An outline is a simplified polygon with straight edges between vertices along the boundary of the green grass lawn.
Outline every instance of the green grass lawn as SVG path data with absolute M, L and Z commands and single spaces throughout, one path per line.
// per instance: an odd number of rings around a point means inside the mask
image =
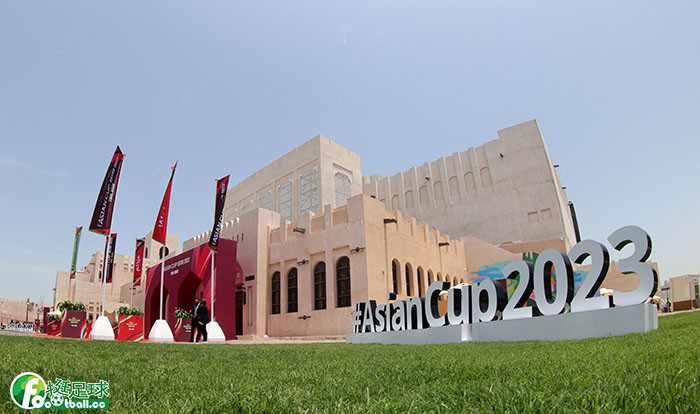
M 2 398 L 0 402 L 0 412 L 19 412 L 9 398 L 9 386 L 14 376 L 24 371 L 34 371 L 48 381 L 58 377 L 71 381 L 96 382 L 101 379 L 109 382 L 111 411 L 141 413 L 300 412 L 401 412 L 474 412 L 549 413 L 572 412 L 687 413 L 700 412 L 700 311 L 659 318 L 659 330 L 649 333 L 610 338 L 555 342 L 479 343 L 422 346 L 323 344 L 266 345 L 223 345 L 149 344 L 68 340 L 0 335 Z

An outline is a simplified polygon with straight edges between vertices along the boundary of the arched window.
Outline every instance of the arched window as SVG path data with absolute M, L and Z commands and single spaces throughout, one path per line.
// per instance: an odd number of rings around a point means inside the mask
M 483 187 L 484 186 L 488 186 L 492 185 L 492 180 L 489 168 L 487 167 L 483 167 L 480 171 L 481 178 Z
M 397 294 L 398 294 L 399 285 L 398 281 L 399 277 L 398 273 L 399 265 L 398 261 L 396 259 L 392 261 L 392 282 L 393 292 Z
M 456 276 L 453 280 L 453 286 L 456 286 L 458 284 Z
M 341 172 L 335 172 L 334 177 L 336 207 L 343 206 L 347 204 L 347 199 L 352 196 L 352 181 L 351 177 Z
M 433 274 L 432 270 L 428 270 L 428 285 L 431 285 L 433 282 Z
M 280 272 L 275 272 L 272 277 L 271 286 L 271 296 L 272 314 L 280 314 L 280 295 L 281 291 L 280 284 Z
M 446 274 L 444 279 L 445 281 L 446 282 L 447 282 L 449 286 L 452 286 L 451 281 L 449 274 Z
M 438 205 L 442 205 L 444 202 L 444 195 L 442 183 L 438 181 L 434 183 L 434 194 L 436 202 Z
M 419 188 L 419 201 L 422 208 L 426 208 L 428 205 L 428 196 L 427 187 L 424 185 Z
M 474 177 L 472 172 L 468 172 L 464 175 L 465 189 L 465 193 L 473 197 L 476 193 L 475 186 L 475 182 Z
M 299 175 L 300 211 L 302 213 L 309 211 L 314 212 L 318 212 L 319 208 L 318 183 L 318 172 L 315 167 L 310 170 Z
M 423 271 L 422 267 L 418 267 L 417 272 L 417 280 L 418 296 L 420 297 L 424 296 L 423 285 Z
M 439 281 L 443 281 L 442 276 L 440 272 L 438 272 L 437 275 L 437 280 Z
M 291 220 L 292 216 L 292 182 L 288 181 L 278 187 L 277 192 L 278 210 L 281 219 L 286 220 Z
M 314 269 L 314 310 L 326 309 L 326 269 L 325 262 L 319 262 Z
M 414 205 L 413 198 L 412 190 L 409 190 L 405 192 L 405 205 L 407 209 L 409 209 L 413 208 Z
M 400 209 L 399 200 L 399 196 L 397 195 L 393 195 L 391 199 L 391 208 L 394 210 L 398 210 Z
M 337 307 L 347 307 L 351 306 L 351 289 L 350 266 L 349 257 L 343 256 L 338 261 L 336 265 L 336 276 L 337 298 Z
M 406 295 L 410 297 L 412 294 L 412 270 L 410 264 L 407 263 L 405 266 L 405 273 L 406 291 Z
M 264 192 L 259 195 L 257 199 L 258 207 L 270 210 L 272 210 L 272 194 L 270 190 L 269 190 L 265 192 Z
M 459 188 L 457 177 L 453 176 L 451 177 L 450 177 L 448 182 L 450 193 L 451 199 L 454 201 L 459 201 L 460 197 Z
M 292 313 L 297 312 L 298 308 L 298 302 L 297 277 L 298 273 L 296 268 L 291 268 L 288 274 L 287 285 L 287 303 L 288 307 L 287 312 Z

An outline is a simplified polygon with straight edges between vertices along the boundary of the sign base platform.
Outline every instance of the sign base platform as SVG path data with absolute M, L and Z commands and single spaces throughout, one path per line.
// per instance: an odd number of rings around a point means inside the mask
M 417 330 L 397 331 L 373 333 L 353 333 L 346 336 L 347 343 L 412 344 L 433 344 L 471 342 L 532 341 L 547 341 L 581 339 L 624 335 L 632 333 L 644 333 L 658 329 L 658 315 L 656 306 L 651 304 L 640 304 L 629 306 L 583 312 L 500 321 L 474 323 L 467 325 L 457 325 Z
M 154 342 L 167 343 L 174 342 L 174 339 L 172 331 L 166 320 L 160 319 L 156 320 L 149 334 L 148 338 L 149 342 Z
M 111 324 L 109 320 L 106 316 L 99 316 L 93 323 L 92 329 L 90 333 L 90 338 L 94 340 L 114 340 L 115 338 L 114 331 Z
M 216 343 L 217 342 L 225 342 L 226 340 L 224 333 L 217 321 L 212 321 L 206 325 L 208 340 L 208 342 Z

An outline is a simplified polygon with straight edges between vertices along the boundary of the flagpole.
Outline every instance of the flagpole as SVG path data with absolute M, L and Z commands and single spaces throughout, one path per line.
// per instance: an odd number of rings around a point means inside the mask
M 105 286 L 107 271 L 107 258 L 111 235 L 111 229 L 113 210 L 116 199 L 119 177 L 124 157 L 121 149 L 117 146 L 111 160 L 103 181 L 97 200 L 90 224 L 89 230 L 96 233 L 106 236 L 102 276 L 101 281 L 101 292 L 100 315 L 94 323 L 91 332 L 91 338 L 98 340 L 114 340 L 114 332 L 110 322 L 105 315 Z
M 107 274 L 107 261 L 108 252 L 110 241 L 111 234 L 106 234 L 105 247 L 101 279 L 101 309 L 100 316 L 104 316 L 104 311 L 105 295 L 106 297 L 105 290 L 105 282 Z
M 216 319 L 214 310 L 215 306 L 215 260 L 221 228 L 223 221 L 223 210 L 225 202 L 225 197 L 229 176 L 227 176 L 219 180 L 215 180 L 216 186 L 216 190 L 215 219 L 209 243 L 209 247 L 212 253 L 211 258 L 211 278 L 210 282 L 211 292 L 211 319 L 206 328 L 209 342 L 225 342 L 226 338 L 224 333 Z
M 215 264 L 216 250 L 212 250 L 211 271 L 211 278 L 212 276 L 211 285 L 211 321 L 214 322 L 216 321 L 215 316 L 214 309 L 215 303 L 214 305 L 215 299 L 214 301 L 215 285 Z
M 163 320 L 163 307 L 164 285 L 164 269 L 165 265 L 166 249 L 164 249 L 165 245 L 160 249 L 161 260 L 162 260 L 161 264 L 160 287 L 160 296 L 159 319 Z
M 172 331 L 164 316 L 164 271 L 168 252 L 167 245 L 167 226 L 171 187 L 177 165 L 177 161 L 171 168 L 171 175 L 161 204 L 152 235 L 152 239 L 162 244 L 160 251 L 161 266 L 159 300 L 159 319 L 154 322 L 148 337 L 151 342 L 174 342 L 174 336 Z M 177 304 L 177 297 L 174 302 Z
M 105 315 L 105 284 L 107 273 L 107 258 L 111 235 L 109 232 L 106 236 L 104 257 L 101 278 L 101 294 L 100 315 L 93 323 L 93 327 L 91 331 L 91 339 L 96 340 L 114 340 L 115 338 L 111 323 Z

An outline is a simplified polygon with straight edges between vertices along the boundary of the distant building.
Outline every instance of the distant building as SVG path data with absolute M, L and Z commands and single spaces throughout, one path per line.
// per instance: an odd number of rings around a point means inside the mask
M 43 304 L 34 302 L 28 300 L 19 300 L 4 298 L 0 298 L 0 324 L 7 325 L 10 321 L 21 322 L 34 322 L 35 319 L 42 317 L 43 311 Z
M 670 300 L 672 304 L 672 310 L 675 311 L 696 309 L 700 308 L 700 300 L 699 283 L 700 275 L 694 274 L 688 274 L 680 276 L 669 278 L 670 291 Z

